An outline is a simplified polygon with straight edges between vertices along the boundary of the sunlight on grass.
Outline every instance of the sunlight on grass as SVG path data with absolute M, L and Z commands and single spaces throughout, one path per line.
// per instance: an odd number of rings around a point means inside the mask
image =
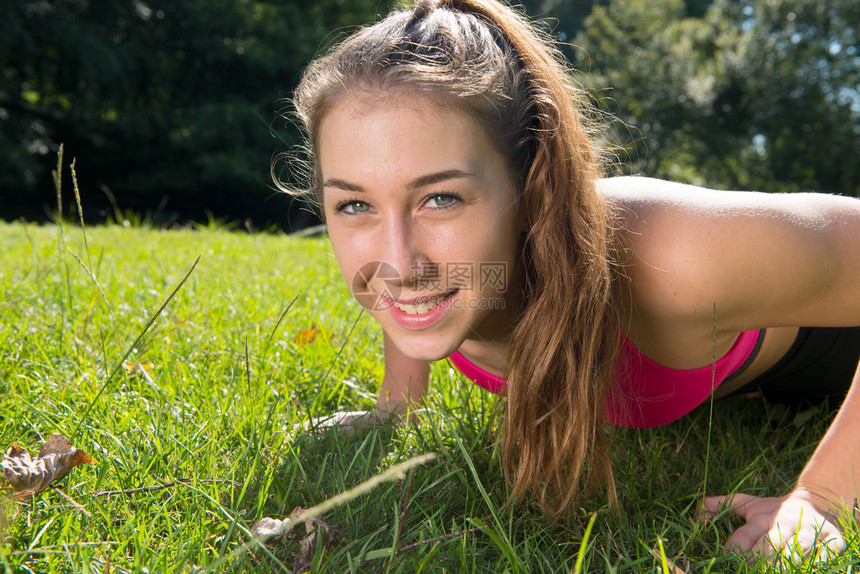
M 740 492 L 780 494 L 789 487 L 827 425 L 828 414 L 820 409 L 799 416 L 784 408 L 741 398 L 717 402 L 709 429 L 707 406 L 664 428 L 640 430 L 615 429 L 613 454 L 622 508 L 610 511 L 602 494 L 575 512 L 567 524 L 552 524 L 531 504 L 504 506 L 508 493 L 494 441 L 496 398 L 467 383 L 444 360 L 432 366 L 432 395 L 418 425 L 401 428 L 380 427 L 346 437 L 329 430 L 317 437 L 293 430 L 305 420 L 337 410 L 371 408 L 382 373 L 382 337 L 373 322 L 349 296 L 326 240 L 228 232 L 215 226 L 172 230 L 116 225 L 86 229 L 86 244 L 80 225 L 65 221 L 64 227 L 0 223 L 0 445 L 34 448 L 53 432 L 63 432 L 94 461 L 73 471 L 58 487 L 85 511 L 51 489 L 22 504 L 0 495 L 0 568 L 6 572 L 204 572 L 248 542 L 247 528 L 262 516 L 286 518 L 295 507 L 308 508 L 353 487 L 390 466 L 420 454 L 437 452 L 437 461 L 412 471 L 409 479 L 383 485 L 326 513 L 325 522 L 339 525 L 346 538 L 337 548 L 314 555 L 315 570 L 341 572 L 674 572 L 845 571 L 858 557 L 856 525 L 848 524 L 849 551 L 831 564 L 779 567 L 723 553 L 722 546 L 735 521 L 703 522 L 696 514 L 700 493 Z M 287 540 L 241 556 L 232 571 L 290 571 L 299 542 Z M 198 257 L 197 267 L 139 340 L 140 332 Z M 706 485 L 703 456 L 710 450 Z

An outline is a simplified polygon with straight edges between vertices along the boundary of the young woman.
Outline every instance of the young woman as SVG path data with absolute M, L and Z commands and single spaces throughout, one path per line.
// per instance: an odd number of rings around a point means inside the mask
M 834 521 L 838 510 L 853 506 L 860 469 L 860 384 L 852 386 L 860 350 L 860 304 L 860 200 L 815 194 L 781 195 L 714 191 L 638 177 L 603 179 L 593 116 L 552 44 L 515 11 L 493 0 L 421 0 L 412 8 L 359 31 L 309 66 L 294 97 L 314 155 L 313 184 L 342 274 L 384 331 L 385 373 L 375 418 L 399 415 L 420 404 L 428 386 L 429 362 L 447 358 L 473 381 L 506 397 L 501 440 L 503 464 L 515 497 L 531 494 L 557 516 L 605 480 L 614 494 L 603 423 L 642 427 L 671 423 L 707 399 L 761 386 L 766 394 L 845 398 L 842 409 L 790 493 L 778 498 L 716 497 L 704 501 L 711 512 L 729 504 L 746 522 L 729 540 L 742 550 L 776 551 L 795 538 L 804 551 L 822 542 L 839 551 L 845 546 Z M 336 423 L 367 421 L 355 413 L 340 413 Z

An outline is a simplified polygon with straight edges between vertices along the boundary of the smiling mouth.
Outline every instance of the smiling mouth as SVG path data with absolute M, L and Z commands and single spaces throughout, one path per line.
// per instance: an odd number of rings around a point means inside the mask
M 417 315 L 424 314 L 428 312 L 451 297 L 457 290 L 441 295 L 418 299 L 410 303 L 403 303 L 396 301 L 391 301 L 392 305 L 398 309 L 410 315 Z

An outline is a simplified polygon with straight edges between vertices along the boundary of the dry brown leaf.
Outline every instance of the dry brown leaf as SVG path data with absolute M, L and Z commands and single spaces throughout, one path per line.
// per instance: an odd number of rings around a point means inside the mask
M 79 465 L 91 462 L 89 455 L 83 451 L 76 448 L 60 433 L 55 433 L 50 436 L 41 449 L 37 458 L 33 459 L 28 451 L 13 442 L 8 455 L 4 455 L 1 464 L 6 478 L 13 488 L 16 500 L 27 500 L 35 494 L 48 488 L 50 484 L 65 477 L 73 468 Z
M 304 346 L 306 344 L 314 343 L 318 335 L 325 335 L 322 331 L 317 328 L 315 324 L 309 329 L 300 330 L 293 340 L 294 343 L 300 346 Z
M 323 547 L 323 553 L 336 547 L 342 542 L 344 537 L 342 531 L 337 524 L 329 524 L 320 518 L 313 518 L 304 522 L 306 536 L 300 540 L 300 550 L 295 559 L 293 571 L 297 573 L 306 572 L 310 570 L 317 547 L 321 540 Z M 256 538 L 274 535 L 285 521 L 264 517 L 255 523 L 251 528 L 251 532 Z M 306 510 L 297 506 L 286 520 L 292 519 Z M 299 538 L 291 531 L 286 533 L 287 538 L 294 539 Z
M 665 557 L 667 565 L 671 570 L 673 574 L 686 574 L 686 571 L 681 569 L 674 563 L 672 559 Z M 652 554 L 659 560 L 662 560 L 663 556 L 661 556 L 660 550 L 659 546 L 651 549 Z

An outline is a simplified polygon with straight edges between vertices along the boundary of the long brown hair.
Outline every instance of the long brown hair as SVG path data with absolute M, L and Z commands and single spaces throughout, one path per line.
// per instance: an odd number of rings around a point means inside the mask
M 293 100 L 309 139 L 311 152 L 316 146 L 320 123 L 335 102 L 352 90 L 366 90 L 382 98 L 391 93 L 417 90 L 445 98 L 480 120 L 501 152 L 520 191 L 519 200 L 529 222 L 521 258 L 525 274 L 523 314 L 514 331 L 507 361 L 506 414 L 501 436 L 502 462 L 515 500 L 531 493 L 549 513 L 562 517 L 582 494 L 590 495 L 603 479 L 608 480 L 610 500 L 616 499 L 602 421 L 605 393 L 611 381 L 620 342 L 613 286 L 612 210 L 595 190 L 601 171 L 601 157 L 594 135 L 594 112 L 550 38 L 513 9 L 495 0 L 419 0 L 410 11 L 395 12 L 374 25 L 364 27 L 308 66 Z

